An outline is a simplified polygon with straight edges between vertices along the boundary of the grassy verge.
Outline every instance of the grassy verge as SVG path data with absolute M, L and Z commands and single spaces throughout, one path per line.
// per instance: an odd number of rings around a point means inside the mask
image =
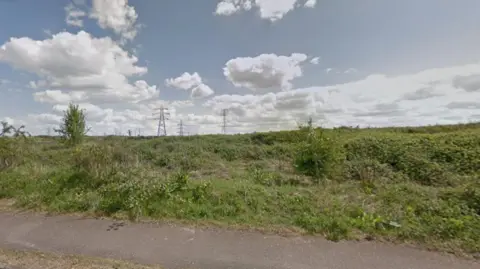
M 25 208 L 40 208 L 55 212 L 79 212 L 110 216 L 126 216 L 132 219 L 173 219 L 195 223 L 215 223 L 223 225 L 246 226 L 272 230 L 281 229 L 294 229 L 309 233 L 323 235 L 332 240 L 364 238 L 416 243 L 431 248 L 453 252 L 480 253 L 480 134 L 478 125 L 469 126 L 371 130 L 343 129 L 320 131 L 316 137 L 305 131 L 229 136 L 172 137 L 150 139 L 110 137 L 106 138 L 91 138 L 83 145 L 73 148 L 66 148 L 53 138 L 34 138 L 27 140 L 4 139 L 0 141 L 0 157 L 4 166 L 0 171 L 0 198 L 14 199 L 17 206 Z
M 17 251 L 2 249 L 0 249 L 0 268 L 13 269 L 66 269 L 70 268 L 81 269 L 162 269 L 158 266 L 149 266 L 136 264 L 124 261 L 97 258 L 81 256 L 64 255 L 49 253 L 45 253 L 30 251 Z

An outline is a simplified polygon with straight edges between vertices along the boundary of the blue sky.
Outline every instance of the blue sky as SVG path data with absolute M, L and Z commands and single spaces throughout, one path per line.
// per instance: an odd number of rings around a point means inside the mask
M 325 125 L 390 125 L 450 123 L 480 120 L 480 98 L 480 68 L 478 64 L 480 57 L 480 2 L 473 0 L 449 1 L 445 0 L 403 1 L 379 0 L 318 0 L 314 6 L 305 7 L 305 0 L 277 0 L 273 6 L 269 0 L 256 0 L 251 9 L 222 14 L 218 7 L 221 0 L 135 0 L 68 0 L 44 1 L 39 5 L 32 0 L 2 0 L 0 4 L 0 45 L 4 45 L 0 51 L 0 117 L 16 124 L 24 124 L 35 133 L 44 133 L 47 126 L 58 124 L 62 110 L 68 102 L 76 102 L 86 109 L 92 129 L 96 133 L 126 132 L 129 128 L 147 133 L 155 133 L 155 121 L 150 120 L 152 108 L 164 103 L 171 111 L 168 133 L 173 133 L 180 119 L 188 123 L 192 133 L 220 132 L 218 111 L 223 108 L 230 109 L 231 132 L 290 128 L 310 115 Z M 100 50 L 88 40 L 104 40 L 108 38 L 113 40 L 109 46 L 122 50 L 127 55 L 113 56 L 110 49 Z M 67 22 L 67 7 L 84 15 L 74 18 L 82 22 L 80 27 Z M 129 67 L 141 67 L 143 71 L 133 72 L 121 70 L 123 59 L 137 58 Z M 427 96 L 419 99 L 401 99 L 419 92 Z M 37 58 L 30 52 L 51 56 Z M 136 19 L 128 18 L 126 10 L 135 15 Z M 138 86 L 135 81 L 145 81 L 145 87 Z M 98 74 L 94 82 L 88 79 Z M 268 13 L 275 7 L 277 13 Z M 81 65 L 70 64 L 80 60 Z M 310 59 L 319 57 L 318 63 Z M 388 107 L 390 111 L 377 111 Z M 186 72 L 191 76 L 180 77 Z M 90 81 L 86 87 L 83 81 Z

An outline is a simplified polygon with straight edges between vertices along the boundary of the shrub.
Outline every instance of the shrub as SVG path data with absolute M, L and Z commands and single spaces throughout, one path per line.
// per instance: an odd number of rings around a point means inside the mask
M 7 169 L 20 165 L 23 162 L 24 152 L 21 151 L 25 149 L 17 142 L 18 141 L 8 138 L 0 138 L 0 172 Z
M 355 138 L 345 143 L 346 156 L 347 162 L 361 162 L 367 160 L 371 160 L 383 165 L 389 165 L 394 172 L 404 174 L 411 180 L 424 185 L 450 185 L 459 183 L 460 176 L 473 175 L 480 169 L 480 150 L 478 137 L 469 135 L 450 133 L 451 134 L 433 135 L 419 135 L 411 136 L 392 134 L 387 134 Z
M 138 156 L 127 151 L 122 148 L 106 145 L 94 145 L 88 145 L 77 147 L 73 153 L 74 165 L 75 171 L 86 174 L 90 177 L 102 179 L 108 179 L 121 171 L 129 170 L 138 166 L 139 162 Z
M 392 179 L 396 177 L 394 172 L 391 167 L 387 164 L 382 164 L 376 160 L 368 159 L 357 159 L 359 160 L 346 161 L 343 166 L 343 176 L 345 180 L 353 180 L 358 181 L 382 179 Z
M 294 161 L 294 165 L 297 171 L 304 174 L 312 177 L 316 179 L 324 178 L 332 174 L 335 170 L 337 165 L 341 159 L 341 154 L 340 149 L 337 145 L 337 143 L 324 132 L 322 130 L 316 131 L 311 127 L 306 135 L 306 140 L 299 145 Z

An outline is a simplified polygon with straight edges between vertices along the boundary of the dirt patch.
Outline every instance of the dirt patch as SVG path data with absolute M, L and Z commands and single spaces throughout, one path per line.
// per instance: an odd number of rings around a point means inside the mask
M 158 266 L 151 266 L 141 265 L 123 261 L 95 258 L 83 256 L 62 255 L 58 254 L 29 251 L 17 251 L 0 249 L 0 269 L 81 269 L 162 269 Z

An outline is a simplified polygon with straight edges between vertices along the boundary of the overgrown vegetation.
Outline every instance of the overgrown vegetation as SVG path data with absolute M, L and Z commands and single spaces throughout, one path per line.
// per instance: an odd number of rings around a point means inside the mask
M 58 138 L 31 138 L 28 143 L 15 139 L 0 139 L 0 160 L 11 160 L 0 171 L 0 198 L 14 199 L 19 207 L 40 208 L 56 212 L 79 212 L 122 217 L 184 220 L 196 222 L 247 226 L 274 230 L 288 228 L 323 235 L 332 240 L 363 238 L 408 242 L 448 251 L 472 253 L 480 253 L 480 124 L 464 125 L 409 128 L 367 129 L 345 128 L 323 130 L 306 127 L 297 131 L 225 136 L 220 135 L 152 138 L 132 137 L 89 137 L 75 148 L 62 146 Z
M 29 134 L 26 130 L 25 132 L 25 126 L 23 125 L 17 128 L 16 128 L 12 125 L 11 125 L 6 122 L 2 121 L 0 124 L 1 124 L 0 137 L 4 137 L 10 135 L 14 137 L 23 137 L 30 136 L 30 132 Z

